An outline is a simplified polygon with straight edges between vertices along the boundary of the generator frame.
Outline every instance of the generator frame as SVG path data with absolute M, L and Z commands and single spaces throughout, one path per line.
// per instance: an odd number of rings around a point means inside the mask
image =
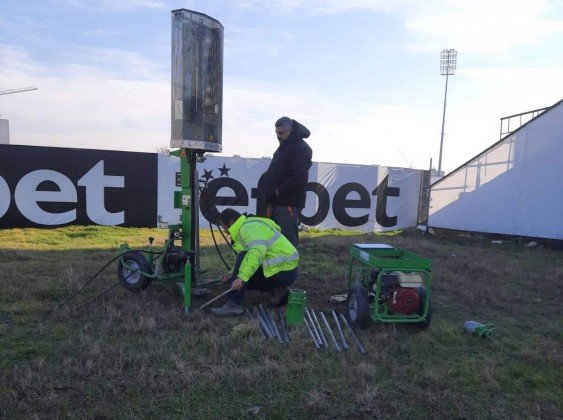
M 426 320 L 429 313 L 431 303 L 431 260 L 409 251 L 385 244 L 353 244 L 349 250 L 350 258 L 348 270 L 348 289 L 359 283 L 368 291 L 368 297 L 373 296 L 373 300 L 369 304 L 369 312 L 372 320 L 388 323 L 420 323 Z M 394 272 L 413 273 L 420 273 L 423 279 L 422 283 L 425 288 L 424 308 L 421 314 L 391 314 L 386 302 L 380 302 L 383 275 Z M 370 291 L 371 278 L 370 273 L 371 269 L 377 270 L 378 274 L 374 285 Z M 354 268 L 358 262 L 364 267 L 355 272 L 357 276 L 354 276 Z

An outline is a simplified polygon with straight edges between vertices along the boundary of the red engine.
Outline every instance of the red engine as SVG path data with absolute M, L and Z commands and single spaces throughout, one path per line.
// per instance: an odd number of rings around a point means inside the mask
M 417 289 L 413 288 L 405 288 L 393 285 L 388 289 L 386 302 L 390 311 L 394 313 L 400 313 L 409 315 L 415 312 L 419 306 L 419 295 Z

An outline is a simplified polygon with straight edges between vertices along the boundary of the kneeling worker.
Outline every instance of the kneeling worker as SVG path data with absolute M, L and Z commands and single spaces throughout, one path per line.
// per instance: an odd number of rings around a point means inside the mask
M 280 231 L 280 227 L 270 219 L 243 215 L 230 208 L 224 210 L 220 216 L 221 227 L 229 232 L 234 248 L 237 253 L 237 260 L 231 276 L 226 280 L 231 282 L 232 291 L 227 301 L 223 306 L 211 309 L 212 313 L 219 315 L 236 315 L 244 313 L 242 304 L 245 289 L 273 292 L 276 300 L 273 304 L 282 305 L 287 298 L 288 288 L 297 280 L 299 255 L 296 249 Z

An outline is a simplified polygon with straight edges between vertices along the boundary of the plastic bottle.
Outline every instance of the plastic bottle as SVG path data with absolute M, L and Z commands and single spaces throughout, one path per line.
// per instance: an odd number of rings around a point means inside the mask
M 480 337 L 481 338 L 487 338 L 491 336 L 496 328 L 493 324 L 482 324 L 478 322 L 472 321 L 466 321 L 464 324 L 464 329 L 468 334 Z

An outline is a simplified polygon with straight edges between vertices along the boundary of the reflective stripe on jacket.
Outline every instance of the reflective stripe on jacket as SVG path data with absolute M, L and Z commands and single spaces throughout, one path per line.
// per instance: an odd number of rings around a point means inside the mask
M 270 219 L 255 217 L 249 217 L 241 215 L 237 220 L 229 229 L 229 233 L 234 241 L 234 248 L 236 252 L 246 251 L 247 252 L 240 266 L 238 276 L 241 280 L 248 281 L 261 265 L 266 278 L 273 276 L 279 272 L 292 270 L 298 266 L 299 255 L 296 249 L 280 231 L 280 227 L 276 223 Z

